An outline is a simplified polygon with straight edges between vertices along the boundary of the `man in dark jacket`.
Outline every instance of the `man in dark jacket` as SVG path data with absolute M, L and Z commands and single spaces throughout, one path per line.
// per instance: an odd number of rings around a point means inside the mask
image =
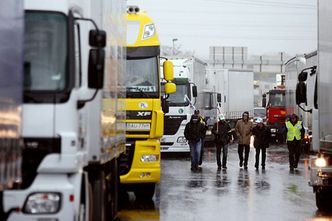
M 256 121 L 257 125 L 253 128 L 252 133 L 254 136 L 254 146 L 256 150 L 256 154 L 255 159 L 256 157 L 255 166 L 255 167 L 257 171 L 259 167 L 259 163 L 260 151 L 262 151 L 262 163 L 261 161 L 262 170 L 265 170 L 266 150 L 269 146 L 269 141 L 271 134 L 270 130 L 263 124 L 263 122 L 262 118 L 257 118 Z
M 194 116 L 195 115 L 199 116 L 200 121 L 205 127 L 205 132 L 208 128 L 207 123 L 205 117 L 202 115 L 201 115 L 199 110 L 197 108 L 194 112 Z M 199 165 L 203 164 L 202 163 L 204 151 L 205 135 L 205 133 L 201 140 L 201 150 L 199 162 Z
M 223 169 L 227 169 L 226 165 L 227 163 L 228 143 L 230 142 L 231 138 L 231 130 L 230 126 L 225 120 L 225 118 L 223 114 L 218 115 L 219 121 L 214 124 L 212 131 L 215 137 L 216 147 L 216 158 L 217 162 L 218 170 L 220 170 L 222 166 Z M 220 157 L 221 153 L 221 149 L 223 149 L 223 152 L 222 165 L 221 165 L 221 161 Z
M 190 122 L 186 125 L 184 133 L 185 137 L 187 140 L 189 144 L 191 153 L 191 170 L 194 171 L 200 170 L 199 169 L 198 165 L 199 163 L 201 148 L 201 141 L 205 134 L 205 127 L 200 121 L 199 116 L 195 115 L 192 115 Z
M 300 159 L 301 147 L 301 140 L 303 139 L 305 130 L 304 130 L 302 121 L 299 120 L 297 115 L 296 114 L 292 114 L 289 120 L 287 120 L 285 126 L 286 126 L 287 134 L 287 144 L 289 152 L 289 166 L 291 171 L 298 167 L 299 157 Z

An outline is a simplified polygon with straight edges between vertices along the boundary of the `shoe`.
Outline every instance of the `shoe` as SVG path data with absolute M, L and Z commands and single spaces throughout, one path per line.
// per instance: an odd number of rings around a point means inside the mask
M 294 170 L 294 168 L 292 167 L 290 167 L 290 171 L 293 172 Z
M 221 170 L 221 166 L 218 166 L 217 170 Z
M 225 166 L 223 166 L 222 169 L 225 170 L 228 168 Z
M 298 164 L 296 164 L 292 167 L 297 168 L 298 166 Z
M 246 166 L 244 166 L 244 169 L 247 170 L 249 168 Z
M 242 167 L 243 166 L 243 162 L 239 162 L 239 166 Z

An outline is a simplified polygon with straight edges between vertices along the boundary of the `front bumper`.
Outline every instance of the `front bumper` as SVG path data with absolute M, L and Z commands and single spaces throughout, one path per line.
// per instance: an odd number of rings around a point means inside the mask
M 78 202 L 79 198 L 76 196 L 74 197 L 75 201 L 71 201 L 71 196 L 75 196 L 75 189 L 73 185 L 69 183 L 66 175 L 38 175 L 31 186 L 24 190 L 8 190 L 4 192 L 3 200 L 4 204 L 4 211 L 7 212 L 10 210 L 14 210 L 9 215 L 7 221 L 39 221 L 44 220 L 46 221 L 75 220 L 75 217 L 78 213 Z M 60 207 L 59 211 L 53 214 L 31 214 L 23 213 L 23 208 L 27 198 L 31 194 L 37 192 L 57 192 L 61 194 L 61 200 Z M 75 207 L 75 203 L 77 204 Z
M 120 176 L 120 182 L 124 184 L 135 183 L 156 183 L 160 181 L 160 144 L 159 140 L 153 139 L 149 140 L 136 140 L 134 146 L 133 150 L 132 148 L 133 154 L 132 162 L 130 168 L 127 173 Z M 143 155 L 157 155 L 157 160 L 152 162 L 143 162 L 141 159 Z
M 317 158 L 317 156 L 310 156 L 309 163 L 310 174 L 310 178 L 309 185 L 315 187 L 324 187 L 332 188 L 332 165 L 326 167 L 320 168 L 316 166 L 315 165 L 315 161 Z

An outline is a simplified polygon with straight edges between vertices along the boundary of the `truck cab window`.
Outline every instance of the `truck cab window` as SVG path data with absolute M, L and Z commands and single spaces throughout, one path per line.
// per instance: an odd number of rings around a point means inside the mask
M 67 62 L 67 23 L 66 16 L 60 13 L 44 12 L 28 12 L 25 15 L 25 29 L 24 52 L 24 67 L 25 69 L 24 74 L 24 89 L 27 91 L 60 91 L 64 90 L 66 85 Z

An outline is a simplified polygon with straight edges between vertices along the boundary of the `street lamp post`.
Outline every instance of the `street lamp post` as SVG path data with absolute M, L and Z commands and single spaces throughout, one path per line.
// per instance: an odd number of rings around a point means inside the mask
M 175 41 L 179 40 L 177 38 L 173 38 L 172 41 L 173 44 L 172 49 L 172 53 L 174 56 L 175 52 Z

